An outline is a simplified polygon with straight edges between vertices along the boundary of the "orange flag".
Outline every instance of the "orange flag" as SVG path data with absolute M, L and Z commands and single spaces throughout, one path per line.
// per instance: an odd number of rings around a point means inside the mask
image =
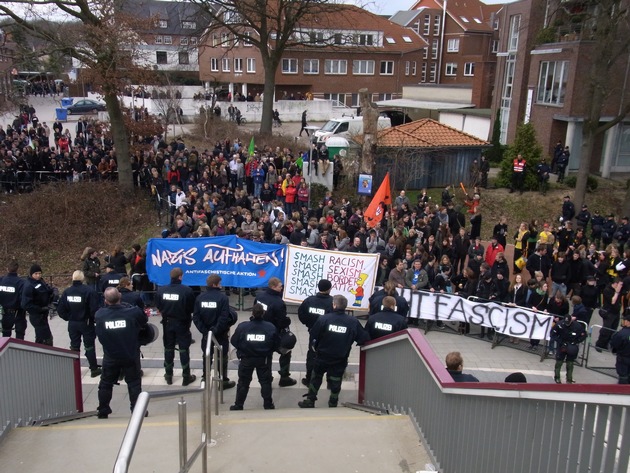
M 388 172 L 364 214 L 364 218 L 369 228 L 375 227 L 382 219 L 384 211 L 382 204 L 389 207 L 392 203 L 391 196 L 389 171 Z

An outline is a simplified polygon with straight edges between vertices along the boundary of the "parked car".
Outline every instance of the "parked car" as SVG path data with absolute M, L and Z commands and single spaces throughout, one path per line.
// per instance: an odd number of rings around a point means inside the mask
M 100 102 L 90 99 L 81 99 L 71 105 L 67 107 L 68 115 L 77 114 L 81 114 L 96 113 L 99 111 L 106 111 L 106 106 L 104 103 Z

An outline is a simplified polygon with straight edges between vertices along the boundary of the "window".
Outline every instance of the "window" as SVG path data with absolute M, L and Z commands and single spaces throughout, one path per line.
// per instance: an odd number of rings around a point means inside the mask
M 358 37 L 358 44 L 361 45 L 366 45 L 370 46 L 373 45 L 373 35 L 371 34 L 359 34 Z
M 520 25 L 520 19 L 521 19 L 520 15 L 515 15 L 510 18 L 509 36 L 508 45 L 508 51 L 516 51 L 518 46 L 518 41 Z
M 435 15 L 434 18 L 433 35 L 438 36 L 440 33 L 441 15 Z
M 456 76 L 457 74 L 457 63 L 446 63 L 445 70 L 445 75 L 448 76 Z
M 242 58 L 234 58 L 234 72 L 242 73 L 243 71 L 243 63 Z
M 474 69 L 475 63 L 473 62 L 468 62 L 464 64 L 464 76 L 474 76 Z
M 426 82 L 427 76 L 427 63 L 424 63 L 423 61 L 421 68 L 421 82 Z
M 298 60 L 296 59 L 282 59 L 282 73 L 285 74 L 297 74 L 298 70 Z
M 244 46 L 249 47 L 253 46 L 252 45 L 251 40 L 251 33 L 250 31 L 246 31 L 244 34 L 244 40 L 243 42 Z
M 190 41 L 191 46 L 196 46 L 197 44 L 197 37 L 192 37 L 191 36 Z
M 219 62 L 217 58 L 211 58 L 210 63 L 210 70 L 214 72 L 218 72 L 219 70 Z
M 375 64 L 373 60 L 353 60 L 353 68 L 352 73 L 356 75 L 374 75 L 374 66 Z
M 390 37 L 387 37 L 385 38 L 387 43 L 390 44 L 396 44 L 396 42 L 394 38 Z
M 447 43 L 447 52 L 458 52 L 459 50 L 459 45 L 460 41 L 458 37 L 453 39 L 449 39 Z
M 413 76 L 416 76 L 417 72 L 417 63 L 418 62 L 414 61 L 412 63 L 412 72 L 411 72 Z
M 161 36 L 156 36 L 155 39 L 155 44 L 163 44 L 163 37 Z
M 434 39 L 432 42 L 431 53 L 431 58 L 433 59 L 437 59 L 438 57 L 438 51 L 439 41 L 438 39 Z
M 436 75 L 437 67 L 436 63 L 431 63 L 430 66 L 429 78 L 429 82 L 435 83 L 436 81 Z
M 225 72 L 230 72 L 230 62 L 229 58 L 223 58 L 222 61 L 222 71 Z
M 540 103 L 554 105 L 563 105 L 567 82 L 568 70 L 568 61 L 545 61 L 540 63 L 540 69 L 537 92 L 537 102 Z
M 430 34 L 431 20 L 431 16 L 429 15 L 425 15 L 424 20 L 424 27 L 423 31 L 424 35 L 428 35 Z
M 469 21 L 466 17 L 460 16 L 461 20 L 465 23 L 469 23 Z
M 224 47 L 228 47 L 229 45 L 229 33 L 222 33 L 221 36 L 221 46 Z
M 164 36 L 163 39 L 164 39 L 164 43 L 165 45 L 169 45 L 172 44 L 172 37 L 170 36 Z
M 233 39 L 233 46 L 236 47 L 238 46 L 240 42 L 240 38 L 239 37 L 235 35 Z
M 196 22 L 194 21 L 182 21 L 182 29 L 196 29 Z
M 315 59 L 305 59 L 303 62 L 303 74 L 319 74 L 319 60 Z
M 162 29 L 168 28 L 168 20 L 158 20 L 158 27 Z
M 213 34 L 212 37 L 212 45 L 213 47 L 217 47 L 219 44 L 219 38 L 217 34 Z
M 330 100 L 334 102 L 337 102 L 343 105 L 347 104 L 345 103 L 346 98 L 346 94 L 340 93 L 325 93 L 324 95 L 324 99 L 326 100 Z M 342 123 L 339 128 L 338 127 L 337 132 L 341 131 L 341 126 L 345 125 Z M 347 121 L 346 124 L 347 126 Z
M 255 73 L 256 71 L 256 62 L 255 58 L 247 58 L 247 72 L 250 73 Z
M 492 41 L 491 52 L 493 53 L 497 53 L 498 51 L 499 42 L 498 40 L 494 40 Z
M 429 51 L 428 47 L 424 47 L 426 48 L 423 48 L 423 59 L 427 59 L 428 57 L 428 51 Z
M 410 74 L 410 61 L 406 61 L 405 64 L 405 76 L 409 76 Z
M 167 52 L 165 51 L 156 51 L 156 63 L 162 65 L 166 64 L 168 63 L 167 56 Z
M 310 31 L 308 34 L 307 39 L 308 37 L 307 41 L 312 44 L 320 44 L 324 43 L 324 33 L 322 32 Z
M 347 60 L 330 59 L 326 59 L 325 62 L 325 74 L 347 74 Z
M 181 37 L 180 40 L 180 45 L 185 46 L 187 46 L 189 44 L 189 40 L 188 37 Z
M 414 23 L 412 27 L 412 30 L 418 34 L 419 36 L 420 32 L 420 22 L 418 21 Z
M 340 45 L 344 44 L 343 42 L 343 38 L 342 34 L 339 33 L 335 33 L 337 34 L 334 34 L 334 44 L 336 45 Z
M 181 65 L 188 65 L 189 63 L 189 53 L 185 51 L 180 51 L 178 54 L 178 63 Z
M 406 36 L 402 36 L 403 41 L 406 43 L 411 43 L 413 42 L 411 38 L 411 37 L 404 35 Z
M 380 74 L 383 75 L 393 75 L 394 71 L 394 62 L 392 61 L 381 61 L 380 64 Z

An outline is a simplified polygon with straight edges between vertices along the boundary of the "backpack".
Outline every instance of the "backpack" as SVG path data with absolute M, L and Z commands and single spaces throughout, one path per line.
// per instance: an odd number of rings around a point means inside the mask
M 238 320 L 238 314 L 236 308 L 229 306 L 229 325 L 231 326 L 235 325 Z

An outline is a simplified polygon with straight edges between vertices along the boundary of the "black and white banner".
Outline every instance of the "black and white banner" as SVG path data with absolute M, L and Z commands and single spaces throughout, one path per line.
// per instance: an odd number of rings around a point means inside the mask
M 474 302 L 452 294 L 425 292 L 413 292 L 409 289 L 399 289 L 399 293 L 409 302 L 410 308 L 409 317 L 430 320 L 440 320 L 446 322 L 464 322 L 493 328 L 498 332 L 512 337 L 528 339 L 549 339 L 553 321 L 553 315 L 546 314 L 519 307 L 511 307 L 492 302 Z

